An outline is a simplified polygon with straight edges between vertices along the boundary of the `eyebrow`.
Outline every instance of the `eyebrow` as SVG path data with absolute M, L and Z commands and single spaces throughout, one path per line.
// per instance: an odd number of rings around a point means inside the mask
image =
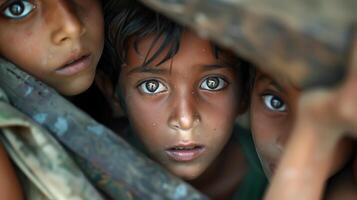
M 266 75 L 262 75 L 258 77 L 257 81 L 268 81 L 269 84 L 274 86 L 275 88 L 281 92 L 285 92 L 285 89 L 279 84 L 274 80 Z
M 17 1 L 13 0 L 0 0 L 0 10 L 1 12 L 8 6 Z
M 129 70 L 128 74 L 137 73 L 144 73 L 161 74 L 165 74 L 169 73 L 169 70 L 167 69 L 165 69 L 153 66 L 145 66 L 139 65 L 141 66 L 137 66 L 130 70 Z
M 0 11 L 2 12 L 5 8 L 5 6 L 4 6 L 6 2 L 6 0 L 2 1 L 3 0 L 0 0 Z M 2 15 L 2 14 L 1 13 L 1 15 Z

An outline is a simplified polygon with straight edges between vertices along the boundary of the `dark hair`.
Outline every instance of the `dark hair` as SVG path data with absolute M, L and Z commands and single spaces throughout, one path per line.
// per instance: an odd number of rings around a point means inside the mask
M 167 47 L 169 50 L 160 62 L 154 64 L 157 66 L 170 59 L 179 51 L 180 45 L 181 34 L 185 28 L 166 17 L 150 9 L 135 1 L 125 2 L 112 0 L 108 2 L 105 7 L 106 35 L 106 43 L 104 53 L 105 60 L 110 60 L 111 64 L 102 65 L 101 69 L 110 77 L 114 85 L 117 84 L 120 71 L 120 67 L 126 60 L 129 47 L 129 39 L 134 39 L 130 41 L 133 42 L 134 48 L 138 52 L 138 44 L 140 40 L 153 34 L 154 38 L 151 45 L 151 49 L 160 39 L 160 47 L 149 57 L 147 52 L 143 65 L 151 64 Z M 225 51 L 212 43 L 212 52 L 217 59 L 223 51 L 228 63 L 236 67 L 241 87 L 241 97 L 242 109 L 246 108 L 249 102 L 250 92 L 250 74 L 249 63 L 240 58 L 239 58 L 229 51 Z

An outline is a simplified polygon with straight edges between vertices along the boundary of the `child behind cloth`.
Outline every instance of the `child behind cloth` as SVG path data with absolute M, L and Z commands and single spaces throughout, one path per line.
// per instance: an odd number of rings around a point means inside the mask
M 234 197 L 241 186 L 247 183 L 252 185 L 245 185 L 250 191 L 250 199 L 260 199 L 264 188 L 263 183 L 255 187 L 253 182 L 246 181 L 246 177 L 255 177 L 254 182 L 265 182 L 264 176 L 253 176 L 247 174 L 258 173 L 252 169 L 250 161 L 254 159 L 259 166 L 251 138 L 248 138 L 248 151 L 242 147 L 236 137 L 232 137 L 236 117 L 244 111 L 246 102 L 249 72 L 245 62 L 235 56 L 229 51 L 219 48 L 210 41 L 202 38 L 192 31 L 175 23 L 163 16 L 139 4 L 130 5 L 126 8 L 116 7 L 114 3 L 106 13 L 112 14 L 106 18 L 109 45 L 114 61 L 114 68 L 103 68 L 105 76 L 100 82 L 100 87 L 112 104 L 120 104 L 130 124 L 130 131 L 128 140 L 144 151 L 151 158 L 175 175 L 187 181 L 202 192 L 215 199 L 230 199 Z M 246 155 L 247 152 L 253 152 L 252 157 Z
M 4 58 L 14 63 L 22 69 L 55 89 L 64 95 L 75 95 L 80 93 L 87 89 L 92 83 L 95 75 L 95 70 L 102 52 L 104 40 L 104 27 L 101 2 L 98 0 L 76 0 L 52 1 L 40 0 L 36 1 L 18 0 L 0 0 L 0 57 Z M 0 184 L 1 195 L 6 199 L 22 199 L 22 194 L 16 177 L 3 149 L 1 147 L 0 162 L 0 170 L 4 175 Z

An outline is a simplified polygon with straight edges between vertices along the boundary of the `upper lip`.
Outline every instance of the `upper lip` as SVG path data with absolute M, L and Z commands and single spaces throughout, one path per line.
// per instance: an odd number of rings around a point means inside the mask
M 193 142 L 181 142 L 168 148 L 166 149 L 169 150 L 176 150 L 191 149 L 197 147 L 204 147 L 204 145 L 195 143 Z
M 56 70 L 60 70 L 65 68 L 69 66 L 67 65 L 69 65 L 79 60 L 84 57 L 86 57 L 90 55 L 90 53 L 81 52 L 79 53 L 73 54 L 67 59 L 66 59 L 65 63 L 64 61 L 62 65 L 60 65 L 60 67 Z

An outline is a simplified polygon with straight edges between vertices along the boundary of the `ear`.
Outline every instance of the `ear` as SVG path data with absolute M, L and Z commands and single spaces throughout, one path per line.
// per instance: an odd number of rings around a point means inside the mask
M 124 116 L 124 113 L 120 105 L 119 100 L 117 96 L 114 91 L 115 87 L 112 82 L 110 78 L 103 72 L 101 70 L 97 70 L 95 79 L 95 83 L 106 99 L 111 108 L 113 116 L 114 117 L 119 117 Z

